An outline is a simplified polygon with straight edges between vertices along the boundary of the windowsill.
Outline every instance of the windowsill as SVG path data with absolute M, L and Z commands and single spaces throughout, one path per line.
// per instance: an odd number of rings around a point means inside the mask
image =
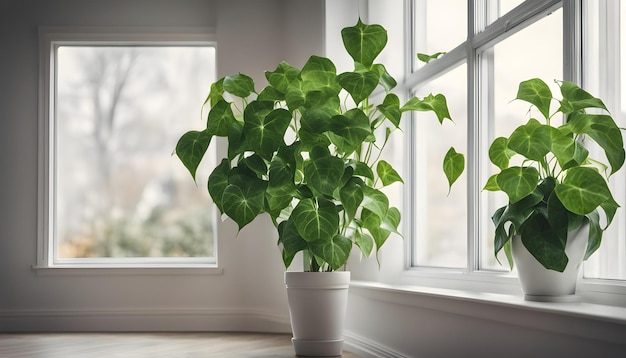
M 180 265 L 155 264 L 149 265 L 144 264 L 138 265 L 121 264 L 113 265 L 92 265 L 71 265 L 49 266 L 32 266 L 32 268 L 38 275 L 45 276 L 70 275 L 93 275 L 100 276 L 105 275 L 109 276 L 122 275 L 157 275 L 161 276 L 178 275 L 222 275 L 224 270 L 213 265 L 190 264 Z
M 486 305 L 496 308 L 501 308 L 519 311 L 546 313 L 567 317 L 606 322 L 621 325 L 626 325 L 626 307 L 622 307 L 584 302 L 553 303 L 526 301 L 521 294 L 482 293 L 456 289 L 427 287 L 412 285 L 394 285 L 365 281 L 352 281 L 351 286 L 355 291 L 364 293 L 373 298 L 398 304 L 418 306 L 423 306 L 421 298 L 442 301 L 452 300 L 464 303 Z M 440 302 L 436 305 L 443 311 L 455 311 L 458 305 L 448 305 L 444 302 Z M 480 310 L 475 312 L 464 310 L 455 313 L 466 315 L 476 315 L 481 319 Z

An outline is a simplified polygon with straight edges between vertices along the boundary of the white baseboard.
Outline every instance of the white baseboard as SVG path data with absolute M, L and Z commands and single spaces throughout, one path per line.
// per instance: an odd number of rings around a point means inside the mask
M 348 331 L 344 331 L 344 348 L 349 351 L 355 353 L 364 358 L 405 358 L 407 357 L 383 345 Z
M 28 310 L 14 310 L 0 311 L 0 332 L 77 332 L 136 331 L 241 331 L 287 333 L 291 332 L 289 317 L 285 317 L 253 309 L 224 308 L 216 309 L 142 309 L 135 308 L 131 309 L 100 310 L 62 309 L 48 310 L 44 309 Z

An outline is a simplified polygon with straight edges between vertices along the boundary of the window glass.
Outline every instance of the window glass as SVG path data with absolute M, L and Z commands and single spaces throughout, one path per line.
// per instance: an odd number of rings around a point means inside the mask
M 153 257 L 215 257 L 214 208 L 201 183 L 195 184 L 183 165 L 172 155 L 178 139 L 188 126 L 201 125 L 200 107 L 211 83 L 215 80 L 215 48 L 207 46 L 84 46 L 62 45 L 56 47 L 55 113 L 53 120 L 55 140 L 54 156 L 53 245 L 56 259 Z
M 467 188 L 466 175 L 462 175 L 449 191 L 448 182 L 442 170 L 443 159 L 452 145 L 459 152 L 466 153 L 467 143 L 467 79 L 467 67 L 464 63 L 423 86 L 417 90 L 417 96 L 421 98 L 431 93 L 435 94 L 440 93 L 445 94 L 453 122 L 446 119 L 441 126 L 432 114 L 416 114 L 413 123 L 413 148 L 414 170 L 413 175 L 415 188 L 414 195 L 414 234 L 416 238 L 413 250 L 413 266 L 426 266 L 460 268 L 466 267 L 467 257 Z
M 583 43 L 583 87 L 593 95 L 602 99 L 619 127 L 626 128 L 626 60 L 626 5 L 619 1 L 595 1 L 583 3 L 583 12 L 586 31 Z M 622 206 L 618 210 L 613 222 L 603 235 L 602 246 L 584 264 L 584 276 L 590 278 L 615 279 L 626 279 L 626 223 L 626 185 L 626 175 L 623 168 L 610 178 L 610 186 L 615 199 Z
M 482 103 L 488 103 L 481 117 L 486 120 L 488 143 L 498 137 L 508 137 L 516 127 L 526 122 L 532 117 L 541 116 L 538 112 L 528 112 L 530 106 L 525 102 L 515 100 L 520 82 L 533 78 L 541 78 L 549 85 L 556 98 L 560 97 L 559 87 L 554 81 L 563 78 L 562 10 L 560 9 L 543 18 L 526 28 L 481 53 L 483 71 L 481 78 L 488 79 L 482 93 Z M 483 203 L 480 248 L 480 269 L 508 269 L 508 266 L 500 266 L 493 255 L 493 243 L 494 229 L 490 219 L 495 209 L 506 205 L 507 199 L 506 195 L 500 192 L 483 192 Z M 485 149 L 482 161 L 492 166 L 483 176 L 481 183 L 485 183 L 487 178 L 497 172 L 497 168 L 491 164 Z M 506 259 L 501 257 L 500 262 L 506 265 Z
M 415 0 L 414 5 L 414 45 L 415 53 L 422 53 L 430 55 L 440 52 L 448 52 L 464 42 L 467 38 L 467 0 Z M 414 63 L 413 70 L 423 66 L 423 62 L 417 60 L 416 55 L 413 59 Z

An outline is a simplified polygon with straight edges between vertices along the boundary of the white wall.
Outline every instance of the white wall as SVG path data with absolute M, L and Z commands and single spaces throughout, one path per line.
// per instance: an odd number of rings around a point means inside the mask
M 90 26 L 205 27 L 214 29 L 218 44 L 218 75 L 222 76 L 242 71 L 253 76 L 259 88 L 264 82 L 263 70 L 273 70 L 282 59 L 296 66 L 302 66 L 310 53 L 323 53 L 324 3 L 302 0 L 132 0 L 87 1 L 83 0 L 3 0 L 0 4 L 0 79 L 0 242 L 0 330 L 252 330 L 289 331 L 289 326 L 283 275 L 284 269 L 276 243 L 276 234 L 268 220 L 259 220 L 243 230 L 236 239 L 236 226 L 228 220 L 219 227 L 219 264 L 223 274 L 209 274 L 202 270 L 110 270 L 79 274 L 35 271 L 30 267 L 36 263 L 37 221 L 37 164 L 38 26 Z M 306 21 L 294 21 L 295 15 L 306 13 Z

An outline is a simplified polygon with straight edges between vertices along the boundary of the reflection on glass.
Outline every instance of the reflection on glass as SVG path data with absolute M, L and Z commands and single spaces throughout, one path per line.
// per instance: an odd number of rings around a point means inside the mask
M 445 93 L 453 122 L 446 119 L 441 126 L 431 114 L 418 114 L 414 120 L 414 151 L 415 170 L 413 175 L 416 188 L 414 202 L 416 206 L 414 214 L 416 245 L 413 251 L 413 266 L 421 266 L 465 268 L 467 260 L 467 186 L 465 173 L 460 177 L 449 192 L 447 180 L 442 170 L 443 159 L 451 146 L 455 147 L 458 152 L 466 153 L 467 144 L 466 65 L 463 64 L 417 90 L 417 96 L 421 98 L 431 93 Z
M 525 102 L 515 100 L 520 82 L 533 78 L 541 78 L 549 85 L 556 96 L 560 93 L 558 85 L 553 81 L 562 79 L 563 74 L 562 31 L 562 10 L 558 10 L 485 51 L 481 55 L 484 72 L 492 72 L 493 88 L 486 88 L 490 95 L 484 94 L 493 99 L 480 120 L 489 120 L 488 129 L 489 144 L 496 137 L 508 137 L 516 127 L 527 122 L 530 118 L 542 115 L 535 111 L 529 112 L 529 105 Z M 505 205 L 507 201 L 506 195 L 502 193 L 483 192 L 483 205 L 480 247 L 480 268 L 500 270 L 508 268 L 504 256 L 500 257 L 501 266 L 494 257 L 493 243 L 494 229 L 490 217 L 496 209 Z M 486 152 L 482 161 L 492 166 L 480 182 L 485 183 L 487 178 L 498 171 L 490 162 Z M 493 113 L 493 118 L 487 117 L 487 113 Z
M 196 186 L 183 165 L 172 156 L 177 140 L 187 127 L 197 125 L 201 129 L 200 107 L 208 90 L 208 85 L 214 81 L 215 54 L 213 47 L 60 46 L 57 51 L 56 105 L 55 132 L 55 218 L 56 258 L 121 257 L 214 257 L 213 206 L 201 182 Z M 207 173 L 200 173 L 199 178 L 206 177 Z
M 467 0 L 415 0 L 414 5 L 414 46 L 416 53 L 423 53 L 431 55 L 438 52 L 448 52 L 464 42 L 467 38 Z M 413 70 L 423 66 L 423 62 L 417 60 L 415 56 Z

